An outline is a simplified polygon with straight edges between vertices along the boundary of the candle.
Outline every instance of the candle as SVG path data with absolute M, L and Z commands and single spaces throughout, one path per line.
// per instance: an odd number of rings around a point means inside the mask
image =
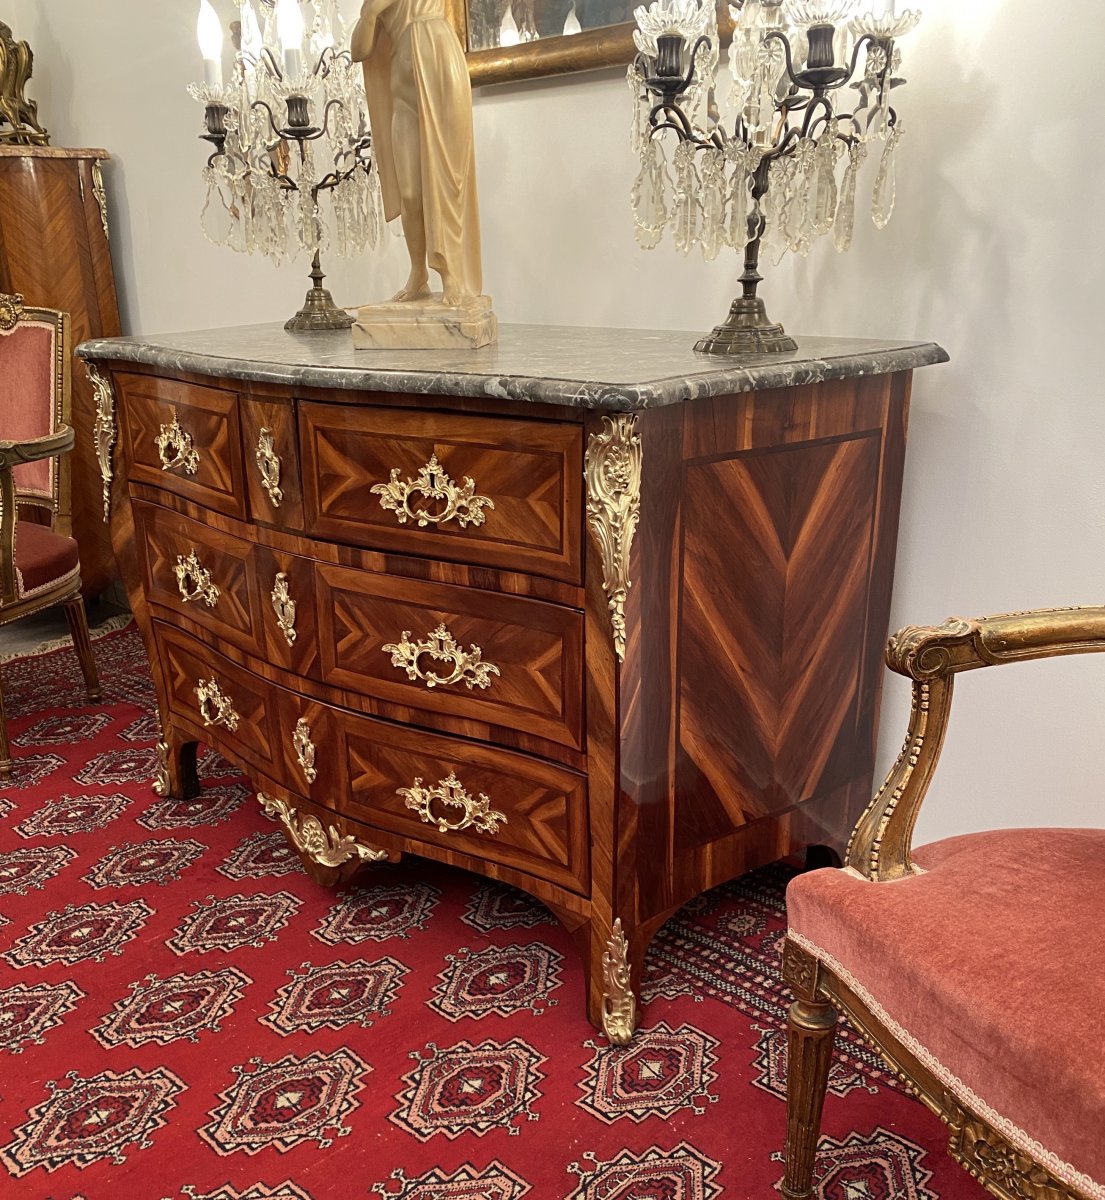
M 286 79 L 292 80 L 302 73 L 302 44 L 304 33 L 304 24 L 298 0 L 278 0 L 276 8 L 277 29 L 280 42 L 283 49 Z
M 222 69 L 223 31 L 218 17 L 209 0 L 201 0 L 197 25 L 197 38 L 204 63 L 204 73 L 205 83 L 212 87 L 221 87 L 223 82 Z

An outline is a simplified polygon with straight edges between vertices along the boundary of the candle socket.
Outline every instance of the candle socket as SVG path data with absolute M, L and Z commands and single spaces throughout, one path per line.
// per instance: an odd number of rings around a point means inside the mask
M 287 108 L 289 128 L 296 130 L 307 130 L 310 126 L 309 102 L 306 96 L 295 94 L 287 96 Z
M 656 38 L 657 47 L 656 70 L 657 77 L 665 79 L 677 78 L 682 77 L 685 40 L 680 34 L 666 34 Z
M 835 34 L 835 27 L 830 24 L 822 24 L 810 27 L 808 31 L 808 45 L 807 68 L 813 70 L 835 66 L 834 44 Z
M 215 146 L 217 154 L 223 154 L 227 135 L 226 120 L 229 111 L 226 105 L 210 103 L 205 106 L 205 121 L 206 133 L 199 135 L 203 140 L 207 140 Z

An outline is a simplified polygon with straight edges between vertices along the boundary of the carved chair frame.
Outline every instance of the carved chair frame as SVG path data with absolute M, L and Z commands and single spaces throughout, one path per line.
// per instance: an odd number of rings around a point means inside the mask
M 998 1200 L 1085 1200 L 1088 1193 L 1057 1177 L 1048 1165 L 1011 1142 L 988 1117 L 954 1095 L 934 1071 L 889 1028 L 836 972 L 789 937 L 783 951 L 783 976 L 795 994 L 788 1021 L 788 1073 L 786 1165 L 782 1194 L 789 1200 L 813 1197 L 813 1168 L 838 1012 L 870 1043 L 909 1090 L 950 1127 L 949 1154 Z M 1105 651 L 1105 611 L 1105 607 L 1052 609 L 971 620 L 952 618 L 939 627 L 906 627 L 888 642 L 886 665 L 913 680 L 912 712 L 906 742 L 884 785 L 855 826 L 844 864 L 874 883 L 895 880 L 916 873 L 911 859 L 912 837 L 919 810 L 936 767 L 949 721 L 954 676 L 960 672 L 1031 659 Z
M 0 339 L 11 333 L 22 323 L 48 324 L 53 327 L 54 359 L 51 430 L 57 432 L 71 421 L 71 385 L 72 353 L 71 320 L 69 314 L 53 309 L 26 305 L 21 294 L 0 293 Z M 59 461 L 52 465 L 50 497 L 16 490 L 16 500 L 19 505 L 40 508 L 50 517 L 56 530 L 68 536 L 71 531 L 71 481 L 69 469 Z
M 52 528 L 68 537 L 69 531 L 69 495 L 68 472 L 53 471 L 52 500 L 37 494 L 25 496 L 16 489 L 13 469 L 25 463 L 59 456 L 72 449 L 76 435 L 68 423 L 70 403 L 71 337 L 69 315 L 55 310 L 25 307 L 21 296 L 0 294 L 0 338 L 11 331 L 24 319 L 53 324 L 55 331 L 54 407 L 52 432 L 40 437 L 17 441 L 0 439 L 0 626 L 58 604 L 63 605 L 90 699 L 99 699 L 100 691 L 82 596 L 79 572 L 53 585 L 34 590 L 33 595 L 21 597 L 15 564 L 15 544 L 19 507 L 29 504 L 47 510 Z M 9 778 L 12 762 L 6 733 L 2 693 L 0 689 L 0 784 Z

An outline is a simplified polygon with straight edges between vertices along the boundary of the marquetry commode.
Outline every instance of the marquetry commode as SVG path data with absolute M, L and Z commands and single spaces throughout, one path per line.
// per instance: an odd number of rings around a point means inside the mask
M 806 339 L 796 355 L 739 364 L 694 355 L 689 334 L 505 326 L 498 346 L 471 353 L 355 351 L 344 335 L 290 335 L 274 325 L 167 336 L 93 341 L 81 347 L 98 393 L 97 446 L 113 543 L 153 668 L 164 732 L 158 790 L 181 798 L 196 792 L 196 742 L 210 743 L 248 775 L 318 881 L 328 884 L 405 851 L 518 885 L 543 900 L 571 932 L 588 972 L 587 1015 L 617 1042 L 632 1034 L 644 949 L 667 916 L 695 895 L 748 869 L 815 843 L 839 848 L 871 793 L 882 648 L 887 630 L 912 368 L 944 360 L 938 346 Z

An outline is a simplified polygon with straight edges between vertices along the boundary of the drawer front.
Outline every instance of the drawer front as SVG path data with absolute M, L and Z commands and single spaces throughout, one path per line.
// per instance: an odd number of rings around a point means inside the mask
M 577 748 L 581 747 L 583 616 L 574 610 L 517 597 L 364 572 L 325 564 L 315 564 L 319 667 L 323 682 L 392 701 L 533 733 Z
M 279 727 L 273 727 L 276 688 L 185 633 L 155 621 L 154 630 L 172 711 L 200 731 L 204 740 L 227 750 L 232 761 L 251 763 L 268 774 L 279 749 Z
M 131 465 L 130 479 L 157 487 L 234 517 L 245 517 L 245 499 L 237 393 L 148 376 L 122 374 L 114 378 L 120 398 L 121 419 Z
M 340 805 L 348 815 L 375 827 L 447 851 L 497 863 L 584 893 L 589 883 L 589 859 L 586 778 L 542 760 L 475 743 L 413 730 L 349 713 L 339 718 L 343 762 L 348 781 L 348 803 Z
M 295 417 L 293 404 L 242 397 L 240 401 L 243 455 L 250 511 L 256 522 L 295 532 L 302 531 L 302 503 Z
M 256 628 L 251 586 L 253 546 L 249 542 L 203 525 L 175 512 L 136 500 L 133 504 L 138 546 L 144 562 L 146 595 L 149 601 L 184 615 L 246 651 L 257 654 L 263 643 L 262 631 Z
M 356 407 L 303 402 L 299 407 L 305 528 L 309 534 L 386 550 L 545 575 L 575 583 L 581 581 L 582 428 L 569 424 Z

